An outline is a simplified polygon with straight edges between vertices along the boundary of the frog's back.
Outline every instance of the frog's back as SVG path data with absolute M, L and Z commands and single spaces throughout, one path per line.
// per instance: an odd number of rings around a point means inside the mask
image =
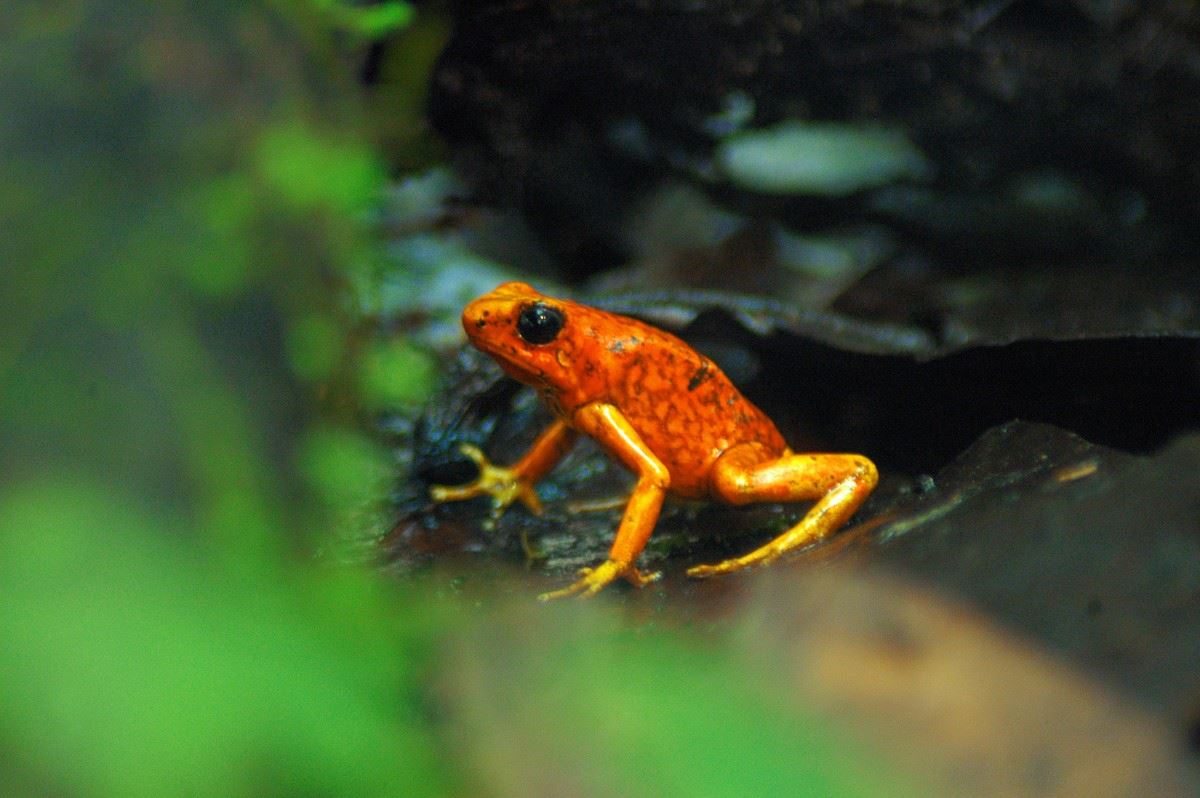
M 736 444 L 753 441 L 763 445 L 765 456 L 781 455 L 787 447 L 773 423 L 738 391 L 715 364 L 675 336 L 640 321 L 567 300 L 544 296 L 525 283 L 509 282 L 470 303 L 463 311 L 463 325 L 474 346 L 491 355 L 510 376 L 536 388 L 555 415 L 570 424 L 579 408 L 598 401 L 615 405 L 670 473 L 672 492 L 687 496 L 702 496 L 708 491 L 708 473 L 717 457 Z
M 640 322 L 628 320 L 618 336 L 602 343 L 613 359 L 609 367 L 608 401 L 617 406 L 672 475 L 671 491 L 686 496 L 702 496 L 707 490 L 709 469 L 717 457 L 735 444 L 756 440 L 775 456 L 786 450 L 786 444 L 772 421 L 740 393 L 717 365 L 675 336 Z

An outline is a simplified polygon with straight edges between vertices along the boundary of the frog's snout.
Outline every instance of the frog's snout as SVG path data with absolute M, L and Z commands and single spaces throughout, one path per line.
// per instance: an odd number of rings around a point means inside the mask
M 493 328 L 504 323 L 505 319 L 505 307 L 508 303 L 493 299 L 488 295 L 475 300 L 465 307 L 462 314 L 462 324 L 469 337 L 475 338 L 489 328 Z

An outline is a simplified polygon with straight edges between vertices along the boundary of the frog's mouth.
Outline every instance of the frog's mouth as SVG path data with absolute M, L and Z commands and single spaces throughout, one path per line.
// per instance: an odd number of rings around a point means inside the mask
M 506 374 L 522 383 L 536 388 L 543 387 L 549 387 L 549 383 L 537 372 L 522 368 L 520 364 L 498 357 L 494 357 L 499 366 Z M 487 354 L 494 354 L 491 350 L 483 349 Z

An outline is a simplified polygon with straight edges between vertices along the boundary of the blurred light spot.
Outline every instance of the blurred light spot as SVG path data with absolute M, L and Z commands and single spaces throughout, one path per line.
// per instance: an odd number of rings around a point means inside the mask
M 391 476 L 392 472 L 386 451 L 360 433 L 327 425 L 311 428 L 300 442 L 298 460 L 299 470 L 312 491 L 334 512 L 352 509 L 383 495 L 381 484 Z
M 1043 213 L 1058 213 L 1078 211 L 1088 204 L 1090 197 L 1083 187 L 1076 182 L 1057 172 L 1038 172 L 1022 174 L 1011 183 L 1010 192 L 1016 202 L 1031 210 Z
M 720 145 L 716 159 L 720 169 L 729 180 L 747 189 L 772 194 L 806 194 L 839 196 L 904 179 L 924 179 L 931 174 L 931 166 L 903 132 L 898 130 L 827 123 L 803 123 L 788 120 L 771 128 L 735 134 Z
M 397 405 L 422 401 L 427 397 L 433 386 L 436 370 L 432 358 L 405 340 L 398 339 L 379 341 L 371 344 L 363 353 L 359 362 L 358 373 L 360 397 L 365 407 L 377 410 L 393 407 Z
M 1073 481 L 1090 476 L 1096 473 L 1099 468 L 1099 464 L 1097 460 L 1093 459 L 1062 467 L 1053 472 L 1053 478 L 1058 482 L 1063 483 Z
M 269 130 L 260 141 L 257 153 L 260 170 L 269 183 L 290 204 L 302 210 L 310 210 L 326 207 L 345 212 L 365 211 L 383 185 L 384 171 L 370 150 L 363 144 L 352 142 L 333 142 L 323 138 L 319 132 L 296 123 L 277 126 Z

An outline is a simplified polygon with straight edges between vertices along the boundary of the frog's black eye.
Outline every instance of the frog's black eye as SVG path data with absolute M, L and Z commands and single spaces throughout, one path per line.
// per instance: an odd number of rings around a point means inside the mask
M 529 343 L 537 345 L 548 343 L 555 339 L 565 323 L 565 317 L 562 311 L 557 308 L 538 302 L 527 307 L 522 310 L 518 319 L 517 330 L 522 339 Z

